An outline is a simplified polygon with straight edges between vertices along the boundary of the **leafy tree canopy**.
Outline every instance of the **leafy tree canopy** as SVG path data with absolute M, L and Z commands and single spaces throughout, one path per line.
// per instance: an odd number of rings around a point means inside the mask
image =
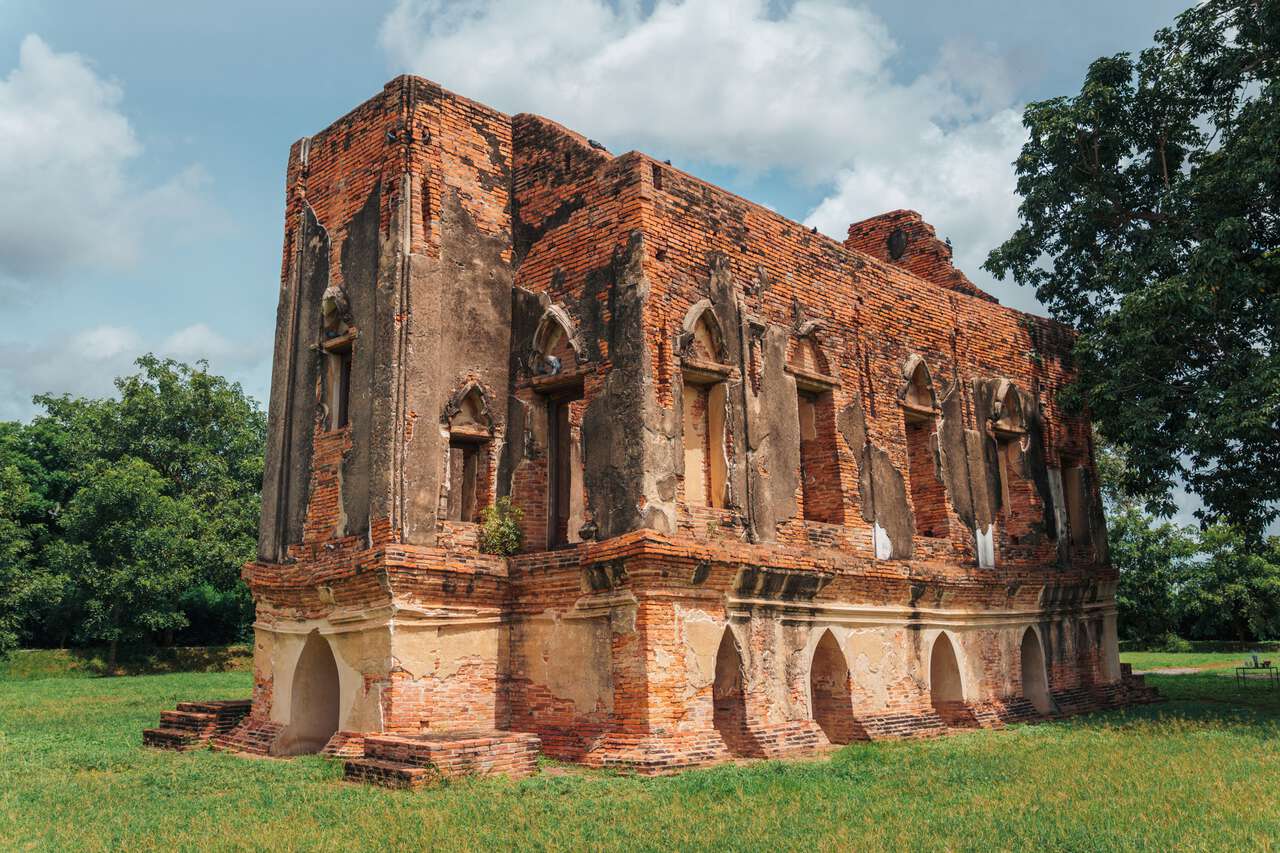
M 183 632 L 189 641 L 223 643 L 240 635 L 253 617 L 249 593 L 239 578 L 240 567 L 255 553 L 266 424 L 264 412 L 237 385 L 209 372 L 203 363 L 192 366 L 148 355 L 137 360 L 138 372 L 117 380 L 118 400 L 46 395 L 35 398 L 45 411 L 28 424 L 0 423 L 0 650 L 18 640 L 39 644 L 62 644 L 68 641 L 122 643 L 159 639 Z
M 1180 480 L 1205 503 L 1201 522 L 1222 521 L 1237 529 L 1250 546 L 1261 547 L 1265 528 L 1280 512 L 1280 222 L 1280 0 L 1209 0 L 1181 14 L 1173 27 L 1160 30 L 1148 50 L 1098 59 L 1089 67 L 1080 94 L 1029 104 L 1023 117 L 1030 136 L 1016 162 L 1021 226 L 1011 238 L 991 253 L 984 267 L 1033 288 L 1055 318 L 1076 326 L 1080 333 L 1075 354 L 1080 377 L 1070 396 L 1088 404 L 1105 437 L 1129 449 L 1124 487 L 1163 515 L 1172 512 L 1171 487 Z

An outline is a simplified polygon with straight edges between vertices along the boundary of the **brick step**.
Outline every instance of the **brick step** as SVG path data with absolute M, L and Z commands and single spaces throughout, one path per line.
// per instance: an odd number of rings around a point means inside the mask
M 268 756 L 272 754 L 272 748 L 284 728 L 283 724 L 261 719 L 246 718 L 236 727 L 228 731 L 215 735 L 210 742 L 213 749 L 261 756 Z
M 143 745 L 172 749 L 193 749 L 206 744 L 215 736 L 230 731 L 249 713 L 252 702 L 247 700 L 216 700 L 178 703 L 176 710 L 161 710 L 159 728 L 144 730 Z
M 242 718 L 250 712 L 252 705 L 252 699 L 233 700 L 187 701 L 177 703 L 177 710 L 198 713 L 214 714 L 222 718 Z
M 376 785 L 389 788 L 415 790 L 438 785 L 441 778 L 440 773 L 433 769 L 398 762 L 367 758 L 347 759 L 344 764 L 344 778 L 349 781 Z
M 143 730 L 143 744 L 148 747 L 178 751 L 188 751 L 203 747 L 208 739 L 188 730 L 160 727 Z
M 197 734 L 211 735 L 217 730 L 218 718 L 215 714 L 194 712 L 179 710 L 168 710 L 160 712 L 160 728 L 177 729 L 188 731 Z
M 320 753 L 323 756 L 333 758 L 360 758 L 365 757 L 365 733 L 340 731 L 332 736 Z

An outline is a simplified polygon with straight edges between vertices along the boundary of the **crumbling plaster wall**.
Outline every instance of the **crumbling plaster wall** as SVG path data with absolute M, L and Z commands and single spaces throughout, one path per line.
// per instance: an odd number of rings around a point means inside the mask
M 815 329 L 836 385 L 831 391 L 844 440 L 838 451 L 846 531 L 830 541 L 879 558 L 979 562 L 979 547 L 991 553 L 981 564 L 1032 568 L 1055 562 L 1057 545 L 1046 535 L 1012 542 L 999 531 L 998 480 L 993 482 L 990 427 L 983 419 L 992 382 L 1003 378 L 1016 385 L 1032 418 L 1019 476 L 1028 481 L 1025 513 L 1053 519 L 1048 470 L 1060 454 L 1088 450 L 1087 418 L 1058 408 L 1055 393 L 1071 378 L 1069 330 L 997 305 L 977 294 L 945 290 L 892 265 L 849 249 L 670 167 L 650 160 L 650 169 L 641 171 L 650 212 L 646 220 L 646 274 L 651 286 L 646 312 L 656 396 L 663 406 L 679 408 L 680 363 L 671 341 L 679 333 L 681 317 L 699 300 L 710 299 L 729 339 L 745 328 L 748 346 L 729 353 L 749 389 L 747 404 L 728 393 L 729 418 L 736 450 L 730 466 L 758 473 L 739 493 L 751 539 L 810 545 L 823 526 L 798 520 L 790 494 L 799 462 L 789 448 L 768 438 L 784 419 L 794 422 L 794 383 L 770 379 L 769 338 L 780 335 L 787 341 Z M 904 365 L 913 355 L 925 357 L 940 405 L 935 421 L 936 475 L 946 486 L 951 522 L 947 539 L 913 536 L 910 491 L 905 487 L 906 453 L 901 397 Z M 740 537 L 743 530 L 726 524 L 720 535 Z
M 339 708 L 338 725 L 340 731 L 381 731 L 383 727 L 382 694 L 391 664 L 391 632 L 385 624 L 350 630 L 336 629 L 322 620 L 309 620 L 274 630 L 259 627 L 255 629 L 255 672 L 261 675 L 269 674 L 272 684 L 270 719 L 287 726 L 295 713 L 292 699 L 296 666 L 309 635 L 317 630 L 328 645 L 337 665 L 340 693 L 336 700 Z

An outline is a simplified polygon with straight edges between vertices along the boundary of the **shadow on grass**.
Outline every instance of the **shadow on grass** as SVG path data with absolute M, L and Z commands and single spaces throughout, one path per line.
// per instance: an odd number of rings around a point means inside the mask
M 7 660 L 0 661 L 0 680 L 28 680 L 45 678 L 126 676 L 191 672 L 220 672 L 249 670 L 252 666 L 252 648 L 247 645 L 209 647 L 176 647 L 121 649 L 114 669 L 109 671 L 107 664 L 107 649 L 94 647 L 75 649 L 32 649 L 15 651 Z

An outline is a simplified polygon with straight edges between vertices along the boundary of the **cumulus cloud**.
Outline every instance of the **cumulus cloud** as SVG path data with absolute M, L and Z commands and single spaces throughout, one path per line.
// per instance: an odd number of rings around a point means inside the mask
M 17 66 L 0 81 L 0 242 L 0 288 L 55 282 L 73 270 L 94 266 L 124 269 L 138 261 L 143 237 L 153 228 L 170 232 L 184 221 L 184 212 L 206 215 L 210 208 L 201 195 L 209 179 L 198 166 L 189 167 L 168 180 L 148 186 L 134 180 L 128 169 L 144 150 L 121 106 L 124 92 L 117 83 L 99 76 L 83 56 L 55 51 L 37 35 L 27 35 L 20 44 Z
M 914 207 L 956 243 L 958 258 L 978 283 L 990 283 L 976 268 L 991 247 L 1011 233 L 1016 209 L 1011 165 L 1024 136 L 1012 103 L 1012 77 L 1006 66 L 974 44 L 948 43 L 927 71 L 906 80 L 893 70 L 900 50 L 884 23 L 868 10 L 839 0 L 801 0 L 784 6 L 763 0 L 658 0 L 648 10 L 636 0 L 565 0 L 555 4 L 500 0 L 399 0 L 382 24 L 381 41 L 394 64 L 507 111 L 539 112 L 603 141 L 617 152 L 633 146 L 656 156 L 699 161 L 756 173 L 776 173 L 831 190 L 805 221 L 840 240 L 850 222 L 900 207 Z
M 96 397 L 114 395 L 114 378 L 135 372 L 134 359 L 147 352 L 189 363 L 205 359 L 213 370 L 243 384 L 247 392 L 264 404 L 267 400 L 270 351 L 269 342 L 232 341 L 201 322 L 162 336 L 145 336 L 133 328 L 106 324 L 85 328 L 66 335 L 54 335 L 41 342 L 27 343 L 0 342 L 0 420 L 25 420 L 39 411 L 30 401 L 35 394 L 46 393 Z

